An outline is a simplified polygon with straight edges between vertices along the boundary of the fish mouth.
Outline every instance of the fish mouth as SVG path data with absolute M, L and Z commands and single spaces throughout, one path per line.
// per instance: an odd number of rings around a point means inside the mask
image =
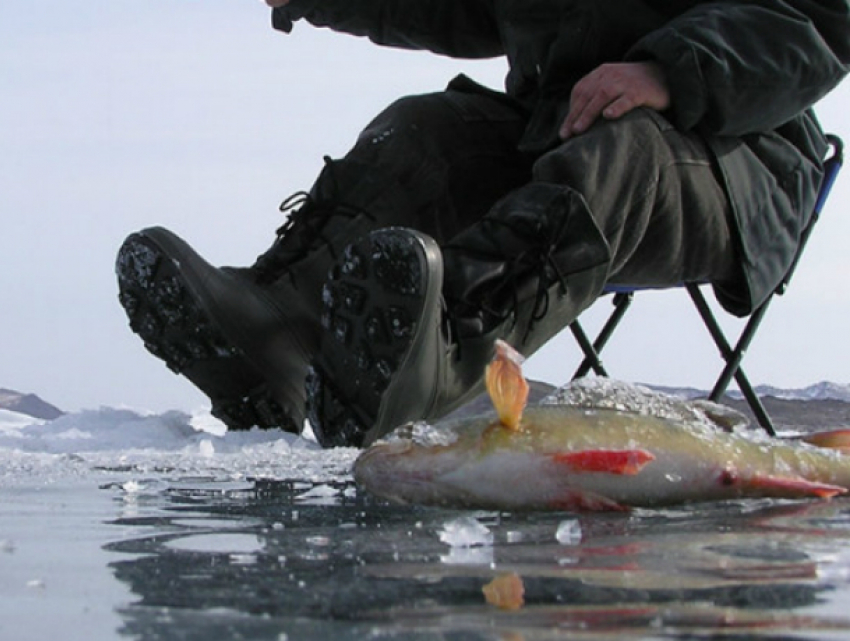
M 428 495 L 431 491 L 430 487 L 435 482 L 435 471 L 430 469 L 414 456 L 409 456 L 415 448 L 409 440 L 395 440 L 390 442 L 382 442 L 372 446 L 363 452 L 354 463 L 353 473 L 354 479 L 358 486 L 379 497 L 398 503 L 409 503 L 411 496 Z
M 369 447 L 358 456 L 357 462 L 369 460 L 378 457 L 390 457 L 403 456 L 412 449 L 413 445 L 411 441 L 406 439 L 398 439 L 391 441 L 380 441 Z
M 358 484 L 371 488 L 378 479 L 392 479 L 397 476 L 399 467 L 399 459 L 404 457 L 412 448 L 411 442 L 406 440 L 397 440 L 390 442 L 381 442 L 371 446 L 360 454 L 355 461 L 353 471 L 355 480 Z

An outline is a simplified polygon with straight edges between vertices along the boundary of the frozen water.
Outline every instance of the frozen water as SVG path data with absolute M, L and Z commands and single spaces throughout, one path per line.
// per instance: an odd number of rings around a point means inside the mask
M 457 441 L 458 437 L 457 432 L 451 429 L 447 429 L 443 426 L 435 426 L 423 421 L 416 421 L 400 426 L 382 438 L 388 442 L 409 440 L 415 444 L 427 447 L 436 446 L 447 446 Z
M 28 420 L 10 411 L 0 415 L 0 487 L 46 470 L 48 478 L 65 474 L 76 476 L 92 469 L 128 469 L 142 474 L 152 470 L 168 470 L 174 473 L 225 476 L 236 479 L 251 475 L 278 478 L 300 478 L 310 482 L 345 481 L 350 478 L 350 468 L 358 451 L 346 448 L 324 451 L 313 441 L 277 430 L 228 431 L 206 412 L 191 414 L 175 411 L 159 414 L 147 414 L 127 409 L 100 408 L 67 415 L 50 422 Z
M 42 422 L 27 415 L 0 408 L 0 435 L 7 433 L 13 433 L 22 428 L 34 424 L 41 424 Z
M 850 594 L 850 502 L 755 501 L 625 514 L 541 514 L 472 512 L 389 505 L 356 491 L 350 472 L 356 450 L 320 450 L 314 442 L 281 432 L 227 433 L 208 416 L 175 412 L 160 414 L 102 408 L 43 423 L 8 413 L 0 415 L 0 638 L 38 641 L 72 636 L 89 640 L 245 638 L 266 639 L 526 639 L 580 636 L 587 639 L 749 637 L 756 629 L 761 638 L 846 639 L 850 630 L 845 604 Z M 486 604 L 481 587 L 505 572 L 517 574 L 525 586 L 526 602 L 521 610 L 506 613 Z

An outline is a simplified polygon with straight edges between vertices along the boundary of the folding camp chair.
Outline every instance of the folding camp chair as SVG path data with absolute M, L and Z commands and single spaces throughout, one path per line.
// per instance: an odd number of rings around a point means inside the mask
M 686 289 L 726 364 L 708 397 L 712 401 L 717 402 L 724 393 L 733 377 L 759 424 L 771 435 L 776 434 L 773 422 L 752 387 L 742 367 L 742 360 L 774 296 L 783 294 L 786 290 L 814 226 L 818 219 L 843 162 L 843 144 L 839 136 L 829 135 L 830 150 L 824 163 L 825 173 L 809 224 L 802 232 L 800 244 L 794 260 L 784 279 L 767 299 L 751 313 L 733 348 L 722 331 L 700 287 L 706 283 L 684 283 L 677 287 Z M 613 295 L 613 310 L 592 344 L 577 318 L 569 327 L 585 356 L 574 375 L 574 379 L 584 376 L 592 370 L 595 374 L 608 377 L 608 373 L 601 360 L 600 353 L 610 338 L 631 304 L 635 293 L 651 288 L 620 286 L 608 286 L 604 292 Z

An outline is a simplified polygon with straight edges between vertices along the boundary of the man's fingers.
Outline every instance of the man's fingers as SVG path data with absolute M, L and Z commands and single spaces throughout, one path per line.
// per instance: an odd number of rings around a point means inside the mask
M 624 95 L 617 98 L 603 109 L 601 115 L 606 119 L 616 119 L 621 117 L 638 106 L 629 96 Z
M 616 63 L 602 65 L 580 80 L 575 86 L 571 95 L 569 112 L 563 123 L 559 132 L 562 139 L 584 132 L 601 116 L 607 119 L 618 119 L 636 107 L 644 106 L 660 111 L 669 107 L 670 97 L 662 69 L 655 63 L 647 62 L 638 63 Z
M 562 131 L 563 137 L 567 137 L 584 132 L 594 123 L 609 103 L 609 99 L 606 95 L 600 94 L 595 94 L 590 100 L 582 102 L 575 110 L 571 109 Z
M 575 86 L 571 99 L 569 112 L 562 127 L 561 134 L 563 138 L 586 131 L 619 96 L 615 91 L 615 87 L 599 83 L 597 77 L 589 76 Z

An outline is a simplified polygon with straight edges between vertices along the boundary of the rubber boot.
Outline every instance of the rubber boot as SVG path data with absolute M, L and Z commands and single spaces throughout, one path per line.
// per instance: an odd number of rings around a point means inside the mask
M 116 265 L 119 287 L 119 299 L 128 316 L 131 329 L 140 336 L 149 352 L 162 359 L 172 371 L 184 375 L 212 400 L 212 413 L 233 429 L 278 427 L 300 433 L 305 417 L 304 381 L 309 360 L 319 347 L 321 292 L 329 268 L 348 242 L 376 226 L 381 217 L 399 216 L 406 206 L 399 190 L 355 163 L 328 163 L 311 192 L 281 206 L 290 215 L 272 247 L 249 268 L 218 268 L 211 265 L 178 236 L 162 228 L 150 228 L 129 236 L 119 251 Z
M 424 234 L 408 229 L 390 228 L 373 232 L 347 248 L 342 259 L 332 270 L 324 290 L 323 336 L 320 348 L 310 367 L 306 385 L 308 415 L 314 434 L 324 447 L 366 445 L 392 427 L 415 417 L 424 417 L 433 403 L 434 383 L 426 374 L 438 371 L 444 345 L 441 309 L 442 262 L 436 242 Z
M 433 240 L 418 232 L 404 229 L 377 230 L 346 250 L 346 257 L 333 267 L 326 287 L 324 324 L 328 330 L 308 375 L 307 398 L 308 416 L 317 438 L 324 446 L 369 444 L 397 426 L 410 421 L 438 419 L 483 391 L 483 376 L 496 339 L 504 339 L 528 356 L 576 318 L 603 291 L 611 252 L 580 195 L 560 186 L 530 185 L 502 200 L 485 218 L 457 236 L 440 252 Z

